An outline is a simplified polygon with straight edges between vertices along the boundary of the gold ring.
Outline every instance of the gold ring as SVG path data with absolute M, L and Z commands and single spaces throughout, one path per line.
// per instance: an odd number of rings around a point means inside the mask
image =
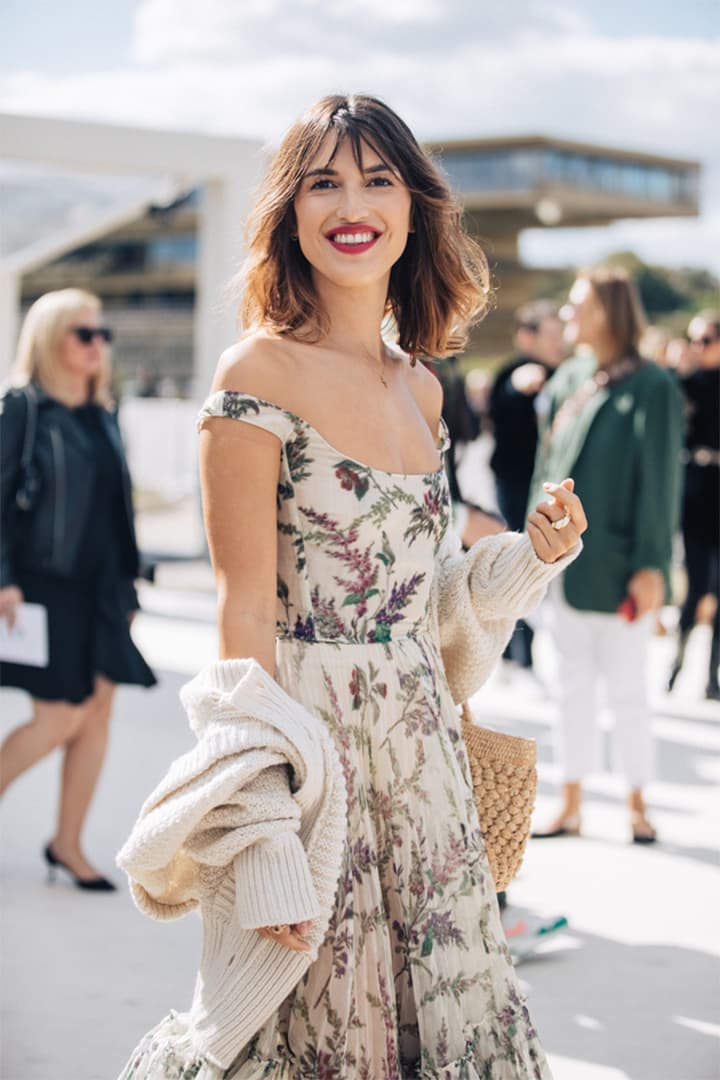
M 563 517 L 555 521 L 551 522 L 552 528 L 556 530 L 560 530 L 568 526 L 571 522 L 571 518 L 570 514 L 566 512 Z
M 288 924 L 279 924 L 269 928 L 270 933 L 276 936 L 280 936 L 288 930 Z

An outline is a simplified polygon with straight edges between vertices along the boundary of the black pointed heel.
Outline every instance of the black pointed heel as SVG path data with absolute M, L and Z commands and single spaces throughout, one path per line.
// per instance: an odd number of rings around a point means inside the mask
M 76 875 L 73 870 L 55 855 L 49 843 L 45 847 L 43 854 L 47 867 L 47 877 L 48 883 L 52 883 L 56 880 L 58 868 L 64 870 L 71 878 L 76 887 L 85 891 L 104 892 L 116 891 L 116 886 L 109 880 L 101 876 L 89 879 L 83 879 Z

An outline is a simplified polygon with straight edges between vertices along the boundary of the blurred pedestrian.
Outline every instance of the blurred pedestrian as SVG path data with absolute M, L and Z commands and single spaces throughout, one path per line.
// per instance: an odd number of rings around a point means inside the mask
M 623 269 L 603 268 L 581 273 L 571 291 L 572 316 L 567 328 L 577 347 L 577 355 L 562 366 L 547 386 L 548 412 L 542 424 L 533 493 L 537 498 L 542 480 L 572 473 L 584 496 L 589 525 L 584 551 L 554 588 L 551 627 L 560 660 L 560 732 L 565 783 L 562 808 L 548 829 L 538 835 L 559 836 L 580 833 L 582 781 L 597 765 L 596 690 L 602 681 L 615 722 L 615 743 L 628 786 L 633 840 L 640 843 L 653 842 L 656 832 L 647 817 L 642 789 L 652 777 L 653 749 L 645 681 L 647 646 L 657 612 L 669 590 L 669 570 L 679 503 L 679 461 L 682 427 L 680 400 L 676 377 L 638 355 L 638 344 L 644 321 L 637 288 Z
M 465 380 L 459 368 L 457 355 L 436 361 L 430 368 L 439 380 L 443 389 L 442 417 L 450 437 L 450 447 L 445 457 L 445 465 L 453 511 L 453 526 L 467 551 L 478 539 L 504 531 L 506 526 L 500 515 L 475 503 L 464 496 L 458 474 L 458 465 L 465 449 L 478 436 L 480 429 L 480 419 L 468 400 L 465 391 Z
M 681 380 L 687 415 L 684 457 L 685 465 L 682 522 L 687 580 L 687 594 L 680 613 L 678 649 L 667 687 L 672 690 L 682 667 L 689 635 L 695 623 L 699 602 L 704 596 L 712 595 L 715 599 L 708 677 L 705 692 L 707 699 L 720 700 L 718 669 L 720 662 L 720 604 L 718 600 L 720 589 L 720 313 L 707 311 L 694 317 L 688 326 L 688 336 L 696 370 Z
M 479 421 L 466 396 L 464 377 L 459 367 L 458 357 L 454 355 L 437 361 L 429 367 L 439 380 L 443 390 L 442 417 L 448 429 L 452 445 L 446 457 L 446 470 L 448 474 L 451 498 L 455 502 L 460 502 L 462 498 L 457 473 L 457 466 L 463 449 L 477 437 L 480 428 Z
M 490 371 L 476 366 L 465 375 L 465 395 L 476 421 L 478 433 L 471 443 L 465 446 L 458 467 L 458 480 L 464 499 L 481 506 L 504 522 L 498 506 L 494 477 L 489 464 L 494 448 L 494 440 L 489 412 L 489 398 L 493 377 Z
M 490 395 L 489 408 L 494 430 L 495 448 L 489 464 L 494 472 L 499 509 L 512 530 L 521 531 L 524 527 L 537 446 L 538 428 L 535 408 L 537 396 L 567 353 L 562 322 L 556 305 L 549 301 L 540 300 L 524 305 L 515 312 L 515 355 L 497 374 Z M 521 619 L 503 656 L 526 669 L 532 668 L 533 630 Z
M 476 367 L 467 372 L 465 379 L 465 390 L 467 401 L 476 417 L 479 432 L 490 426 L 489 415 L 489 399 L 493 381 L 490 372 L 481 367 Z
M 1 399 L 0 503 L 3 526 L 0 544 L 0 611 L 13 625 L 22 601 L 41 605 L 47 609 L 49 662 L 45 668 L 10 662 L 0 664 L 0 685 L 24 689 L 32 698 L 32 720 L 10 733 L 1 747 L 1 791 L 55 748 L 64 750 L 57 830 L 43 852 L 51 875 L 60 866 L 82 890 L 109 891 L 115 887 L 96 871 L 83 852 L 82 831 L 105 756 L 115 686 L 118 682 L 152 686 L 156 678 L 131 640 L 130 623 L 138 605 L 134 585 L 138 567 L 130 480 L 117 424 L 109 408 L 107 347 L 112 333 L 103 323 L 99 298 L 81 290 L 67 289 L 45 294 L 32 305 L 22 326 L 12 378 Z

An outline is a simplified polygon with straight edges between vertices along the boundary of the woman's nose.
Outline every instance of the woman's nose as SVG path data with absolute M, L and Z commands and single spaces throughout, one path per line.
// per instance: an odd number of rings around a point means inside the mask
M 364 185 L 346 184 L 340 190 L 340 198 L 338 212 L 342 219 L 350 222 L 363 220 L 367 215 L 367 202 Z

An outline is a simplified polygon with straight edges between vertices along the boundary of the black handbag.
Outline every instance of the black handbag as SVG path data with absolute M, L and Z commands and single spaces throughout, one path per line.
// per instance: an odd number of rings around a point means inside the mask
M 19 483 L 15 495 L 15 502 L 17 509 L 24 513 L 29 513 L 34 507 L 41 489 L 41 477 L 38 469 L 33 461 L 33 457 L 37 427 L 37 416 L 38 410 L 36 390 L 31 382 L 22 388 L 26 403 L 26 417 L 25 432 L 20 467 Z

